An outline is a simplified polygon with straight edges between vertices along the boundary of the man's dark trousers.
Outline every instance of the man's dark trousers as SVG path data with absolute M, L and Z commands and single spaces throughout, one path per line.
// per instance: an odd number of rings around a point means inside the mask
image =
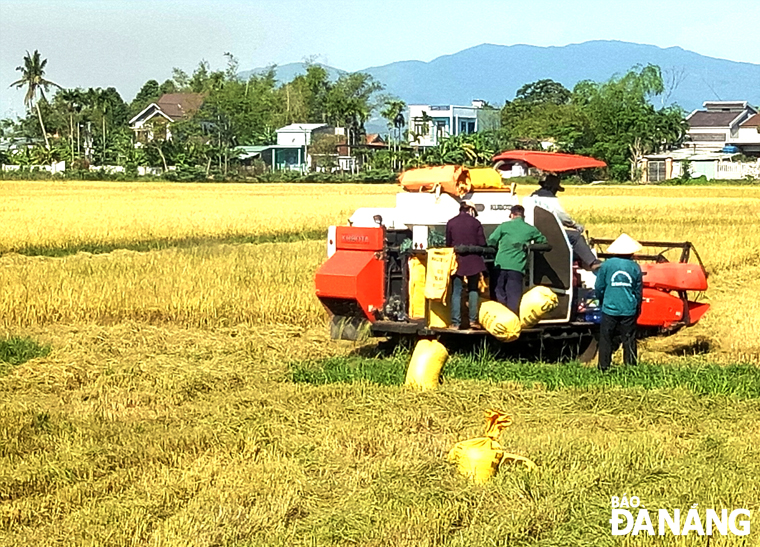
M 627 365 L 637 365 L 637 353 L 636 330 L 637 316 L 614 316 L 603 313 L 601 317 L 598 368 L 603 371 L 607 370 L 611 367 L 612 355 L 616 347 L 613 343 L 613 339 L 617 335 L 621 336 L 624 356 L 624 363 Z
M 498 302 L 504 305 L 519 317 L 519 309 L 522 296 L 523 282 L 524 277 L 522 273 L 514 270 L 505 270 L 501 269 L 498 274 L 495 290 L 496 298 Z

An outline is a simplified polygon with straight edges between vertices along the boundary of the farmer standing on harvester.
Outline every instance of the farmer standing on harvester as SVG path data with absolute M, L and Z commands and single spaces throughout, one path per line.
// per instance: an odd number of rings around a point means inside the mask
M 497 252 L 494 262 L 498 272 L 495 287 L 495 293 L 497 300 L 519 317 L 519 312 L 523 291 L 523 283 L 527 260 L 527 247 L 531 242 L 540 243 L 546 243 L 547 239 L 537 228 L 525 222 L 525 208 L 520 205 L 516 205 L 511 208 L 509 220 L 501 224 L 488 238 L 488 245 L 497 248 Z
M 457 269 L 453 277 L 453 285 L 451 305 L 451 327 L 458 330 L 461 325 L 461 294 L 465 278 L 467 283 L 470 329 L 482 329 L 478 321 L 478 286 L 482 272 L 486 270 L 486 266 L 482 256 L 475 254 L 457 255 Z M 446 247 L 467 246 L 485 246 L 486 242 L 482 224 L 477 219 L 477 210 L 475 204 L 468 199 L 460 203 L 459 214 L 448 221 L 446 228 Z
M 573 250 L 574 257 L 585 270 L 594 271 L 600 267 L 601 263 L 593 253 L 583 235 L 584 227 L 573 220 L 560 204 L 556 194 L 565 190 L 560 184 L 560 178 L 556 174 L 548 173 L 541 178 L 540 183 L 541 188 L 531 194 L 536 205 L 555 214 L 562 223 Z

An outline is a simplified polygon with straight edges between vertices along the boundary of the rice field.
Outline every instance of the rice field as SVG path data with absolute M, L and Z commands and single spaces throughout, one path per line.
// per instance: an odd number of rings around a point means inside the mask
M 441 546 L 524 545 L 706 545 L 705 537 L 611 537 L 610 496 L 639 495 L 649 508 L 748 507 L 753 515 L 750 537 L 714 537 L 714 545 L 760 545 L 758 462 L 760 458 L 760 325 L 760 188 L 569 187 L 562 199 L 565 208 L 595 237 L 616 237 L 622 230 L 639 239 L 691 240 L 710 271 L 709 314 L 695 327 L 668 338 L 648 341 L 641 351 L 645 366 L 633 376 L 622 370 L 605 382 L 581 366 L 503 364 L 486 355 L 453 355 L 444 385 L 436 393 L 411 393 L 398 384 L 408 355 L 378 356 L 374 345 L 328 341 L 324 313 L 313 295 L 313 274 L 325 255 L 323 234 L 328 224 L 341 223 L 359 206 L 392 206 L 397 188 L 390 185 L 286 185 L 0 182 L 0 477 L 0 545 L 150 545 L 154 546 L 363 545 Z M 501 436 L 504 446 L 537 462 L 536 474 L 506 467 L 486 486 L 471 485 L 444 461 L 454 442 L 481 434 L 483 410 L 494 407 L 512 413 L 516 423 Z
M 129 320 L 197 327 L 282 324 L 313 328 L 325 323 L 322 309 L 313 294 L 313 274 L 324 258 L 324 232 L 330 224 L 344 222 L 358 206 L 392 206 L 397 188 L 391 185 L 172 185 L 153 183 L 27 183 L 0 184 L 0 212 L 6 220 L 0 233 L 0 287 L 0 325 L 7 329 L 63 322 L 109 324 Z M 706 296 L 714 309 L 697 327 L 667 342 L 695 339 L 706 340 L 719 358 L 753 360 L 760 351 L 760 328 L 754 317 L 760 317 L 760 289 L 755 282 L 760 266 L 760 239 L 755 232 L 760 223 L 760 190 L 749 188 L 692 188 L 570 187 L 563 198 L 564 205 L 595 237 L 615 237 L 624 231 L 639 239 L 693 241 L 707 267 L 712 285 Z M 105 249 L 111 252 L 90 253 L 86 249 Z M 520 195 L 528 195 L 533 188 L 520 189 Z M 653 342 L 653 351 L 663 345 Z
M 0 252 L 55 256 L 93 250 L 104 252 L 116 249 L 148 250 L 176 246 L 192 246 L 201 243 L 273 240 L 306 234 L 311 237 L 331 224 L 342 223 L 359 207 L 372 203 L 392 205 L 396 189 L 389 185 L 302 185 L 268 184 L 256 185 L 234 184 L 194 184 L 78 182 L 0 182 L 2 225 L 0 229 Z

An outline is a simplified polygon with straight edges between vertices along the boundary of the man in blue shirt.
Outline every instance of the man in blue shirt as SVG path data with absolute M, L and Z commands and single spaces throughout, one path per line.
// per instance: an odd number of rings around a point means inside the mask
M 607 248 L 607 253 L 617 255 L 604 261 L 596 273 L 595 289 L 602 311 L 600 331 L 598 367 L 600 371 L 607 371 L 610 367 L 614 348 L 612 339 L 617 335 L 621 336 L 624 355 L 624 364 L 629 365 L 637 365 L 636 325 L 641 309 L 643 294 L 642 272 L 638 264 L 632 260 L 633 255 L 642 249 L 642 245 L 626 234 L 622 234 Z

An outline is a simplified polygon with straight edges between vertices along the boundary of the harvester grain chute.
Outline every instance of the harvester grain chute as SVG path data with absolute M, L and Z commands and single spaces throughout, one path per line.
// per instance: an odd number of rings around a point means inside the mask
M 509 217 L 511 207 L 519 203 L 514 185 L 506 185 L 503 173 L 516 166 L 558 173 L 605 166 L 603 162 L 582 156 L 528 151 L 509 151 L 494 156 L 494 168 L 470 171 L 460 165 L 409 170 L 400 176 L 399 181 L 404 190 L 396 195 L 396 206 L 392 208 L 360 208 L 352 215 L 347 226 L 331 226 L 328 231 L 328 259 L 316 273 L 316 294 L 331 316 L 331 333 L 334 338 L 355 339 L 363 333 L 395 339 L 437 336 L 441 338 L 489 337 L 485 331 L 430 326 L 430 305 L 424 319 L 419 312 L 419 283 L 410 278 L 410 270 L 424 264 L 428 248 L 442 246 L 446 223 L 458 213 L 461 199 L 475 202 L 486 236 Z M 593 275 L 580 269 L 574 260 L 572 247 L 561 222 L 554 213 L 538 207 L 531 196 L 522 199 L 527 223 L 535 225 L 546 237 L 549 243 L 528 248 L 528 270 L 525 276 L 525 293 L 536 286 L 547 287 L 556 294 L 558 305 L 542 317 L 536 325 L 522 330 L 518 342 L 543 358 L 589 360 L 595 356 L 599 329 L 599 310 L 594 308 Z M 671 334 L 698 321 L 710 306 L 697 301 L 699 293 L 707 289 L 707 276 L 699 256 L 690 242 L 641 241 L 646 252 L 633 257 L 641 264 L 644 275 L 644 300 L 639 321 L 639 337 Z M 493 248 L 454 249 L 483 255 L 489 270 L 493 271 Z M 589 239 L 600 259 L 607 257 L 604 250 L 612 239 Z M 411 317 L 412 306 L 417 309 L 416 317 Z

